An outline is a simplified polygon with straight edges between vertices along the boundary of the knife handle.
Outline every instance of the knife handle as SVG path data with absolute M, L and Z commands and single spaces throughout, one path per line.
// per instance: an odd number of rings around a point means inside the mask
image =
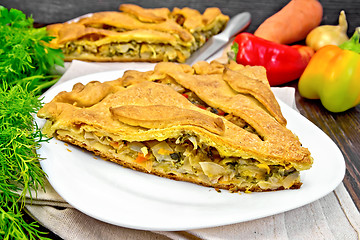
M 225 38 L 229 39 L 234 36 L 238 33 L 242 31 L 250 24 L 251 18 L 251 14 L 248 12 L 244 12 L 240 13 L 231 18 L 227 24 L 225 29 L 219 34 L 219 38 L 220 36 L 220 35 Z

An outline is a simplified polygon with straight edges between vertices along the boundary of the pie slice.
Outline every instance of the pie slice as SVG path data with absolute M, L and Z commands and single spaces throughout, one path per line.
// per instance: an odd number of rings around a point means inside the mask
M 133 4 L 122 4 L 119 8 L 119 12 L 115 11 L 99 12 L 91 14 L 76 21 L 71 22 L 54 24 L 47 27 L 49 34 L 54 37 L 51 43 L 52 47 L 62 49 L 65 55 L 65 60 L 70 61 L 76 59 L 90 61 L 145 61 L 154 62 L 167 61 L 184 62 L 191 54 L 204 44 L 207 39 L 223 30 L 230 17 L 222 14 L 218 8 L 207 8 L 203 14 L 196 10 L 187 8 L 181 9 L 176 8 L 171 12 L 168 8 L 145 9 Z
M 136 170 L 164 177 L 232 191 L 269 191 L 287 189 L 296 189 L 301 186 L 300 171 L 310 168 L 313 161 L 309 151 L 303 147 L 296 136 L 286 128 L 286 122 L 275 99 L 271 93 L 269 85 L 264 81 L 263 69 L 259 67 L 246 67 L 233 63 L 227 64 L 199 62 L 192 67 L 184 64 L 166 63 L 158 63 L 153 71 L 144 72 L 128 71 L 119 79 L 102 83 L 95 81 L 85 85 L 77 83 L 71 92 L 61 92 L 50 102 L 45 104 L 38 112 L 38 117 L 47 119 L 43 129 L 45 134 L 86 149 L 108 160 Z M 190 92 L 196 94 L 197 102 L 187 96 Z
M 185 64 L 165 63 L 158 63 L 152 72 L 127 71 L 121 79 L 118 79 L 124 87 L 143 81 L 153 81 L 165 84 L 182 94 L 191 102 L 199 107 L 224 116 L 228 120 L 242 127 L 246 125 L 249 129 L 255 127 L 257 133 L 264 138 L 268 135 L 273 135 L 269 131 L 275 130 L 279 124 L 286 126 L 286 120 L 282 115 L 280 107 L 271 90 L 266 77 L 266 70 L 262 67 L 243 66 L 232 61 L 228 64 L 224 65 L 216 61 L 209 63 L 202 61 L 194 64 L 193 68 Z

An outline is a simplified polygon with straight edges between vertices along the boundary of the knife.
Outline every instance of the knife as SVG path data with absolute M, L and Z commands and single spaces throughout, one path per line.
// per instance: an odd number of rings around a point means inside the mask
M 213 36 L 198 50 L 193 53 L 190 58 L 186 60 L 186 64 L 191 65 L 195 62 L 205 60 L 211 56 L 221 48 L 228 43 L 229 39 L 245 29 L 250 23 L 251 19 L 251 14 L 248 12 L 244 12 L 238 14 L 231 18 L 223 31 L 219 34 Z

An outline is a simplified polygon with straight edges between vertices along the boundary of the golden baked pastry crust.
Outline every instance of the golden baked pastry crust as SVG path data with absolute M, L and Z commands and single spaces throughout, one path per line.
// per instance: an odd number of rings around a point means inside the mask
M 51 43 L 51 47 L 63 49 L 65 56 L 65 60 L 70 61 L 74 59 L 93 61 L 147 61 L 151 62 L 168 61 L 184 62 L 192 53 L 204 44 L 207 38 L 220 32 L 225 26 L 229 18 L 221 13 L 219 9 L 215 8 L 209 8 L 202 15 L 196 10 L 191 10 L 187 8 L 183 10 L 177 9 L 172 12 L 168 9 L 164 8 L 152 9 L 145 9 L 132 4 L 123 4 L 118 8 L 123 12 L 110 11 L 94 13 L 82 18 L 75 22 L 69 22 L 61 24 L 54 24 L 47 27 L 50 35 L 55 37 Z M 182 21 L 185 21 L 185 25 L 182 25 Z M 194 22 L 189 25 L 188 22 Z
M 165 21 L 169 18 L 170 12 L 171 11 L 167 8 L 147 9 L 143 8 L 133 4 L 124 4 L 120 5 L 119 10 L 123 12 L 128 13 L 137 17 L 140 21 L 145 22 L 161 22 Z
M 131 168 L 169 178 L 197 183 L 202 185 L 235 190 L 265 191 L 300 187 L 299 171 L 309 169 L 313 163 L 309 151 L 302 147 L 297 137 L 288 129 L 275 98 L 267 91 L 271 88 L 266 84 L 258 84 L 257 94 L 238 92 L 227 83 L 228 79 L 243 73 L 248 78 L 239 78 L 239 81 L 249 82 L 250 76 L 262 75 L 262 71 L 256 67 L 250 69 L 240 65 L 202 62 L 193 66 L 171 63 L 159 63 L 153 71 L 144 72 L 132 71 L 126 72 L 123 77 L 116 80 L 102 83 L 98 82 L 91 82 L 86 85 L 76 84 L 71 92 L 61 92 L 49 103 L 39 110 L 38 116 L 48 120 L 44 128 L 45 133 L 87 149 L 110 160 Z M 165 79 L 180 82 L 182 86 L 193 91 L 205 102 L 245 121 L 251 128 L 234 123 L 227 119 L 225 115 L 218 115 L 198 107 L 177 91 L 175 86 L 161 81 Z M 266 108 L 256 97 L 259 92 L 266 92 L 264 104 L 271 102 Z M 155 150 L 160 144 L 162 153 L 156 154 Z M 137 154 L 143 154 L 144 161 L 140 161 Z
M 266 73 L 264 67 L 259 67 L 243 66 L 232 61 L 228 64 L 221 64 L 216 61 L 209 63 L 202 61 L 194 64 L 192 67 L 184 64 L 166 63 L 158 63 L 151 74 L 135 71 L 125 72 L 124 76 L 118 80 L 122 86 L 127 87 L 142 81 L 150 81 L 161 82 L 169 85 L 169 78 L 183 87 L 180 92 L 182 93 L 186 91 L 185 89 L 192 91 L 205 103 L 209 106 L 240 118 L 247 124 L 252 126 L 257 134 L 263 141 L 255 147 L 261 153 L 269 152 L 267 154 L 275 153 L 280 154 L 282 161 L 290 161 L 291 158 L 293 165 L 297 161 L 307 164 L 311 164 L 311 158 L 307 149 L 303 148 L 297 138 L 291 131 L 286 128 L 286 120 L 283 116 L 279 105 L 274 96 L 266 79 Z M 242 144 L 247 145 L 239 137 L 235 137 L 236 141 L 242 142 Z

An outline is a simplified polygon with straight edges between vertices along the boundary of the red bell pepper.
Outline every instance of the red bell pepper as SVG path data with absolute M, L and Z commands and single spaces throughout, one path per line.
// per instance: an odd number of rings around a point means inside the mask
M 262 66 L 267 70 L 267 77 L 270 84 L 272 86 L 283 84 L 297 79 L 300 77 L 314 53 L 314 50 L 307 46 L 297 45 L 290 46 L 276 43 L 257 37 L 252 34 L 243 32 L 237 35 L 231 48 L 235 52 L 236 62 L 243 65 Z

